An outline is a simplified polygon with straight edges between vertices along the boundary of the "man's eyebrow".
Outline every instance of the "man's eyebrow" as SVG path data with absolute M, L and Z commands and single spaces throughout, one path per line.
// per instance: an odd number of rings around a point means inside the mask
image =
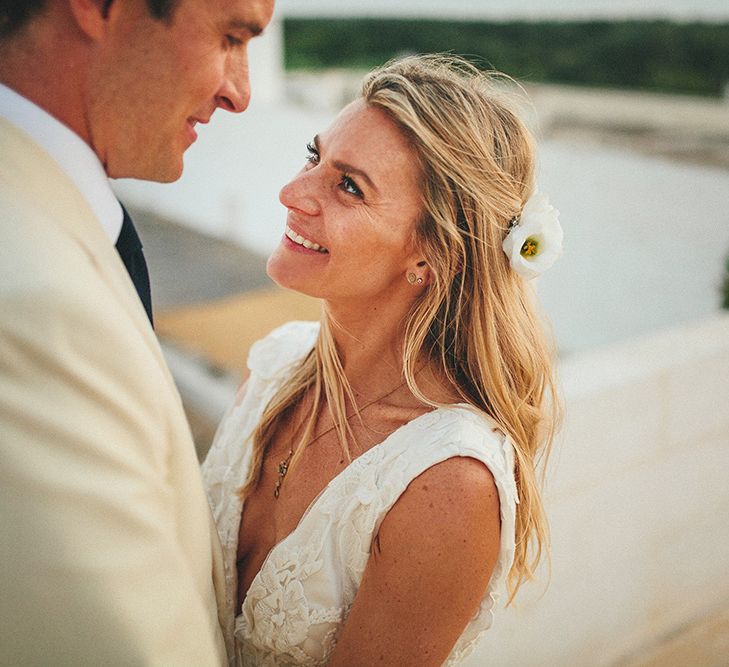
M 374 183 L 365 171 L 341 161 L 333 161 L 332 163 L 335 168 L 349 175 L 353 175 L 361 177 L 376 194 L 378 190 Z M 319 135 L 315 135 L 313 142 L 318 152 L 320 152 L 320 144 Z
M 263 33 L 264 28 L 260 23 L 242 19 L 233 19 L 228 24 L 229 29 L 249 32 L 253 37 L 258 36 Z

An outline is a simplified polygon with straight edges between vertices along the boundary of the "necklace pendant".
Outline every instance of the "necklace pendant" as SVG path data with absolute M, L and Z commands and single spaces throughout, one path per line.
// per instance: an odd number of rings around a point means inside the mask
M 284 479 L 288 471 L 291 460 L 293 455 L 293 451 L 291 450 L 286 458 L 278 463 L 278 478 L 274 490 L 274 498 L 277 499 L 279 498 L 281 487 Z

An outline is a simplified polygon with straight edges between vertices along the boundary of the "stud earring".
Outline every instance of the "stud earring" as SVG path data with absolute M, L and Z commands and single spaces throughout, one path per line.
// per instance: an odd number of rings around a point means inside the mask
M 421 277 L 417 277 L 416 274 L 411 272 L 407 274 L 407 279 L 408 281 L 411 285 L 416 283 L 421 284 L 423 283 L 423 278 Z

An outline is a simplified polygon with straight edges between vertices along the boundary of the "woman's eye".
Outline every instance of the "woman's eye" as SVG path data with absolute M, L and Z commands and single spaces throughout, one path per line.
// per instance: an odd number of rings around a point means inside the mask
M 306 143 L 307 155 L 306 157 L 308 163 L 317 164 L 319 160 L 319 155 L 318 151 L 315 146 L 311 143 Z
M 346 173 L 343 174 L 339 183 L 339 188 L 346 193 L 361 198 L 364 196 L 362 191 L 354 180 Z M 305 145 L 307 151 L 306 160 L 309 165 L 317 165 L 320 161 L 320 154 L 315 144 L 310 142 Z
M 357 197 L 362 198 L 363 194 L 361 190 L 353 179 L 349 175 L 344 174 L 340 183 L 342 190 Z

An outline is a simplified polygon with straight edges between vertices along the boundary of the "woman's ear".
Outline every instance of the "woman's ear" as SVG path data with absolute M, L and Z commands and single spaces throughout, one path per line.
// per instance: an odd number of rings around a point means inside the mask
M 414 268 L 408 272 L 408 281 L 412 284 L 416 284 L 419 286 L 424 286 L 431 283 L 432 277 L 427 262 L 424 260 L 420 260 L 415 263 Z

